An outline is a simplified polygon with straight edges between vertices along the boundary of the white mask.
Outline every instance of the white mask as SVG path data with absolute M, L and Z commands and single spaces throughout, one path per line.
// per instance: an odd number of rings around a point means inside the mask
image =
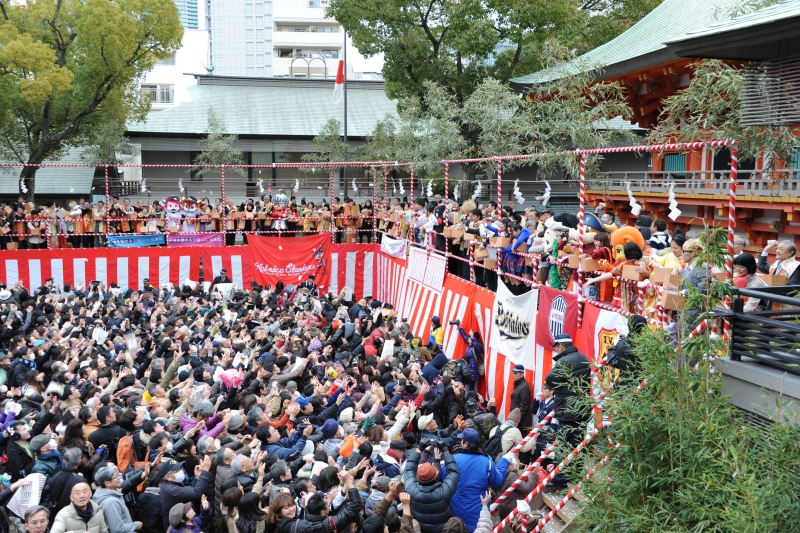
M 57 448 L 58 444 L 56 439 L 54 438 L 49 441 L 50 451 L 55 451 Z
M 175 481 L 178 483 L 183 483 L 185 480 L 186 475 L 183 469 L 180 469 L 175 475 Z
M 168 441 L 166 445 L 167 449 L 168 452 L 172 453 L 173 451 L 173 443 Z

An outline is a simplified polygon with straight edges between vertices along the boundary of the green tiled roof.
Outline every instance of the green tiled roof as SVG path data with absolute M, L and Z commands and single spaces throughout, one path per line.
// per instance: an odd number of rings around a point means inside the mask
M 169 109 L 149 114 L 145 121 L 128 125 L 130 133 L 146 133 L 203 134 L 207 129 L 207 113 L 212 106 L 218 117 L 222 118 L 228 134 L 292 137 L 315 137 L 331 118 L 343 121 L 343 104 L 333 105 L 334 80 L 264 79 L 201 77 L 198 84 L 189 87 L 190 101 Z M 363 137 L 372 133 L 376 124 L 388 114 L 396 115 L 396 104 L 385 95 L 383 82 L 348 82 L 348 136 Z
M 787 0 L 779 3 L 739 17 L 711 24 L 705 27 L 690 31 L 678 38 L 668 41 L 670 44 L 693 39 L 712 36 L 718 34 L 726 33 L 780 21 L 786 19 L 800 17 L 800 0 Z
M 93 179 L 95 172 L 95 167 L 41 167 L 35 174 L 35 194 L 40 195 L 65 194 L 85 195 L 90 194 Z M 19 175 L 21 168 L 17 167 L 0 169 L 0 195 L 16 198 L 19 193 Z M 84 149 L 74 148 L 69 150 L 63 158 L 56 160 L 49 160 L 44 163 L 73 164 L 86 164 L 81 158 Z M 70 194 L 70 185 L 74 191 Z
M 603 67 L 608 73 L 608 67 L 646 55 L 662 51 L 670 53 L 659 63 L 677 57 L 669 51 L 664 43 L 705 27 L 726 17 L 725 13 L 736 4 L 739 0 L 664 0 L 658 7 L 622 34 L 605 44 L 592 50 L 570 62 L 545 70 L 512 79 L 510 82 L 521 85 L 530 85 L 557 79 L 567 73 L 575 73 L 584 69 Z

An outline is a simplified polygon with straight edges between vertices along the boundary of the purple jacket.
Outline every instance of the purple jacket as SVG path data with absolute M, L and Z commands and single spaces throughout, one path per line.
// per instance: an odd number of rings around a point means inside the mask
M 195 438 L 196 441 L 198 437 L 210 436 L 215 439 L 223 430 L 225 426 L 218 414 L 215 414 L 206 421 L 205 427 L 198 432 Z M 184 413 L 179 420 L 179 424 L 183 433 L 191 429 L 196 425 L 196 421 L 192 419 L 189 413 Z
M 177 529 L 173 527 L 169 527 L 169 533 L 200 533 L 204 530 L 209 530 L 211 525 L 211 518 L 213 514 L 213 509 L 212 505 L 209 505 L 208 509 L 202 509 L 200 514 L 195 516 L 192 520 L 192 525 L 183 524 Z

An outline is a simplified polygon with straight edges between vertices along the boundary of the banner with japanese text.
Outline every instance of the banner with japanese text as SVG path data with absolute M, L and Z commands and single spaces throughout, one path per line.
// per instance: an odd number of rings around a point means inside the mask
M 224 237 L 223 233 L 176 233 L 167 235 L 167 243 L 169 247 L 212 246 L 220 246 L 224 245 Z
M 311 274 L 316 276 L 315 284 L 323 291 L 329 287 L 331 280 L 331 240 L 328 234 L 289 238 L 248 235 L 253 279 L 262 286 L 268 285 L 275 286 L 278 281 L 295 286 L 308 279 Z

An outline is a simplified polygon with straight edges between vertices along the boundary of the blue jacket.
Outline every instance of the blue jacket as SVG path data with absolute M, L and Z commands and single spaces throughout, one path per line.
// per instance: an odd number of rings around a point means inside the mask
M 503 254 L 509 254 L 519 246 L 519 245 L 527 242 L 531 235 L 527 227 L 523 227 L 520 231 L 520 235 L 515 239 L 513 241 L 510 246 L 502 249 Z
M 299 432 L 297 432 L 289 438 L 279 440 L 275 443 L 261 446 L 262 451 L 266 451 L 270 454 L 276 454 L 282 461 L 295 453 L 301 453 L 306 444 L 306 436 Z
M 439 373 L 449 360 L 444 352 L 440 352 L 433 360 L 425 365 L 422 370 L 421 373 L 428 383 L 432 384 L 435 377 L 439 375 Z
M 490 486 L 499 487 L 504 483 L 508 466 L 508 459 L 502 458 L 495 463 L 486 455 L 459 453 L 454 455 L 460 474 L 457 490 L 450 501 L 454 516 L 462 519 L 468 532 L 476 529 L 482 506 L 481 500 Z

